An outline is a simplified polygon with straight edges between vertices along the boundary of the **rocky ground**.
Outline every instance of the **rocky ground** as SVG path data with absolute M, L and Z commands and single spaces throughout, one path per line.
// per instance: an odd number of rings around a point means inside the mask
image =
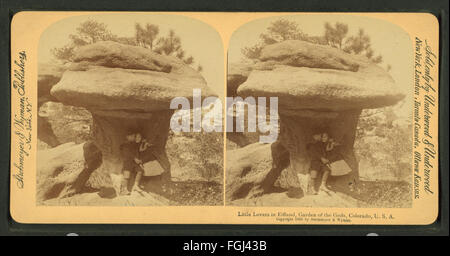
M 223 186 L 216 183 L 211 183 L 195 181 L 185 182 L 175 182 L 169 186 L 147 181 L 144 191 L 140 192 L 134 191 L 129 195 L 119 196 L 112 198 L 104 198 L 100 196 L 100 189 L 87 188 L 81 193 L 69 197 L 55 198 L 40 202 L 43 205 L 60 205 L 83 206 L 157 206 L 180 205 L 223 205 Z
M 38 186 L 38 204 L 43 205 L 105 205 L 118 206 L 122 205 L 131 206 L 176 205 L 223 205 L 223 185 L 215 181 L 206 181 L 195 175 L 187 176 L 186 170 L 180 173 L 175 170 L 172 182 L 162 182 L 160 175 L 145 177 L 142 178 L 143 192 L 138 192 L 134 191 L 129 195 L 123 196 L 119 196 L 112 190 L 116 182 L 109 176 L 97 170 L 93 171 L 85 186 L 80 193 L 73 195 L 68 195 L 66 192 L 70 189 L 62 184 L 71 184 L 84 168 L 85 162 L 83 155 L 83 143 L 77 144 L 72 142 L 61 145 L 55 148 L 39 150 L 38 174 L 37 178 Z
M 289 191 L 265 194 L 257 197 L 246 199 L 239 199 L 229 202 L 229 205 L 244 206 L 269 206 L 274 207 L 278 206 L 297 207 L 318 207 L 359 208 L 405 208 L 412 207 L 411 189 L 410 184 L 405 182 L 375 181 L 361 181 L 359 192 L 347 193 L 337 191 L 325 192 L 321 191 L 316 195 L 305 195 L 300 198 L 293 198 L 288 196 Z
M 272 188 L 268 191 L 264 192 L 263 185 L 264 178 L 268 176 L 271 166 L 276 166 L 281 164 L 274 160 L 272 151 L 277 149 L 269 144 L 264 145 L 258 143 L 254 143 L 242 148 L 227 151 L 227 184 L 226 197 L 228 205 L 249 206 L 281 206 L 304 207 L 341 207 L 374 208 L 406 208 L 412 206 L 411 185 L 409 182 L 401 180 L 377 179 L 379 176 L 372 176 L 373 168 L 363 169 L 360 170 L 365 176 L 361 178 L 356 188 L 351 190 L 342 181 L 346 176 L 331 176 L 328 181 L 331 190 L 329 193 L 321 191 L 318 195 L 306 195 L 301 192 L 298 194 L 292 194 L 292 188 L 300 187 L 302 182 L 292 182 L 292 180 L 301 180 L 308 176 L 298 175 L 298 179 L 294 178 L 292 173 L 284 169 Z

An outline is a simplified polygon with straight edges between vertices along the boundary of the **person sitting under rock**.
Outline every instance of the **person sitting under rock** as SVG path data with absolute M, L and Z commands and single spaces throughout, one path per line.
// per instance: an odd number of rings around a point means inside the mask
M 137 172 L 136 175 L 135 182 L 133 186 L 133 190 L 137 190 L 140 191 L 143 189 L 140 185 L 140 182 L 142 178 L 144 172 L 144 168 L 143 163 L 153 158 L 149 158 L 149 154 L 147 151 L 152 144 L 147 141 L 140 133 L 137 133 L 136 136 L 135 140 L 138 145 L 138 157 L 140 169 L 141 171 Z
M 144 152 L 151 146 L 153 145 L 146 140 L 148 139 L 142 138 L 142 136 L 139 132 L 137 135 L 136 141 L 140 140 L 139 145 L 139 152 L 142 153 L 140 152 Z
M 308 145 L 307 148 L 311 159 L 310 168 L 310 179 L 308 185 L 308 194 L 317 194 L 318 192 L 315 188 L 316 180 L 320 173 L 322 177 L 321 184 L 319 190 L 326 192 L 330 192 L 327 186 L 327 181 L 331 171 L 329 167 L 330 162 L 327 158 L 327 146 L 329 138 L 327 133 L 321 134 L 314 134 L 313 137 L 314 142 Z
M 321 157 L 321 161 L 325 166 L 324 171 L 322 177 L 321 186 L 320 184 L 319 190 L 325 191 L 326 192 L 330 192 L 330 191 L 327 184 L 328 177 L 330 176 L 331 172 L 331 168 L 330 164 L 338 160 L 342 159 L 342 156 L 340 155 L 340 151 L 338 147 L 341 144 L 337 142 L 332 138 L 331 138 L 327 132 L 322 133 L 322 141 L 323 145 L 325 148 L 325 153 L 323 157 Z
M 336 142 L 334 138 L 329 138 L 327 143 L 326 144 L 326 159 L 328 159 L 329 163 L 333 163 L 333 162 L 343 159 L 340 148 L 341 144 L 338 142 Z M 328 135 L 329 134 L 323 133 L 326 134 L 325 136 L 329 136 Z
M 353 166 L 357 165 L 354 158 L 343 150 L 343 147 L 341 143 L 337 142 L 332 138 L 329 138 L 327 143 L 326 146 L 326 155 L 325 157 L 328 161 L 328 165 L 331 170 L 331 164 L 338 161 L 342 160 L 346 162 L 347 167 L 351 169 L 350 165 L 348 164 L 353 162 Z M 351 179 L 347 185 L 348 185 L 348 190 L 352 192 L 357 191 L 358 193 L 359 189 L 356 186 L 356 180 L 355 178 L 351 178 Z
M 142 162 L 139 158 L 139 148 L 142 138 L 143 137 L 139 134 L 130 133 L 126 137 L 127 142 L 121 145 L 120 148 L 123 160 L 123 177 L 119 194 L 122 195 L 126 195 L 130 194 L 128 187 L 131 174 L 136 174 L 135 182 L 131 190 L 140 190 L 138 185 L 143 174 Z
M 309 156 L 311 160 L 310 163 L 310 172 L 307 191 L 308 194 L 317 194 L 317 192 L 315 188 L 316 179 L 318 174 L 318 170 L 321 168 L 320 163 L 321 163 L 320 158 L 321 153 L 322 149 L 321 144 L 321 133 L 317 133 L 312 136 L 314 142 L 306 144 L 306 148 Z

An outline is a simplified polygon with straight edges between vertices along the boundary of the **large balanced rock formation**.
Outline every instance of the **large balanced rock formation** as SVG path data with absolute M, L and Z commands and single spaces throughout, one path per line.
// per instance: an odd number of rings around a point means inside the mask
M 166 141 L 168 136 L 170 120 L 174 110 L 169 109 L 171 100 L 176 97 L 184 97 L 192 101 L 193 88 L 202 89 L 202 96 L 207 96 L 209 92 L 204 79 L 199 73 L 174 57 L 159 55 L 148 49 L 105 41 L 81 47 L 75 52 L 74 61 L 58 83 L 51 90 L 52 95 L 65 104 L 86 108 L 93 115 L 93 123 L 92 134 L 95 143 L 102 153 L 103 159 L 101 169 L 108 173 L 120 173 L 122 164 L 120 153 L 120 145 L 125 142 L 125 137 L 130 131 L 139 132 L 153 144 L 153 154 L 165 170 L 166 178 L 170 173 L 170 166 L 165 149 Z
M 313 134 L 321 131 L 326 132 L 337 141 L 342 144 L 342 155 L 353 171 L 349 177 L 353 180 L 358 178 L 358 166 L 353 148 L 358 119 L 362 109 L 369 108 L 377 108 L 392 105 L 404 98 L 404 94 L 399 91 L 393 80 L 387 72 L 364 57 L 347 54 L 337 49 L 296 40 L 291 40 L 267 46 L 263 48 L 258 62 L 253 65 L 250 72 L 245 69 L 239 69 L 241 76 L 249 75 L 246 79 L 239 78 L 242 84 L 238 85 L 237 94 L 243 97 L 251 96 L 256 97 L 278 97 L 278 108 L 280 119 L 280 131 L 277 148 L 284 150 L 289 154 L 288 169 L 298 174 L 308 174 L 310 160 L 306 150 L 306 145 L 312 142 Z M 269 172 L 263 184 L 273 184 L 277 176 Z M 233 84 L 238 76 L 234 74 Z M 244 172 L 243 168 L 237 172 Z

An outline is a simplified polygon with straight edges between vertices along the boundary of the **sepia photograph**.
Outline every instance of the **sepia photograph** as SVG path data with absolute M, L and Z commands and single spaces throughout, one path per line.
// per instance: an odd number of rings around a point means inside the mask
M 21 0 L 3 6 L 6 51 L 2 73 L 7 73 L 3 103 L 5 107 L 5 153 L 4 202 L 0 235 L 119 236 L 152 236 L 147 245 L 162 250 L 169 255 L 245 255 L 250 254 L 273 255 L 299 245 L 298 237 L 430 235 L 448 235 L 448 160 L 446 156 L 448 73 L 448 51 L 445 16 L 449 8 L 434 7 L 428 2 L 411 0 L 395 9 L 392 2 L 362 4 L 358 1 L 297 1 L 266 3 L 201 3 L 143 1 L 121 3 L 89 1 L 76 8 L 67 5 L 21 6 Z
M 200 89 L 202 97 L 224 97 L 223 48 L 219 34 L 207 24 L 194 19 L 178 15 L 162 14 L 126 14 L 113 14 L 81 15 L 64 19 L 51 25 L 41 35 L 38 51 L 38 132 L 36 204 L 51 206 L 158 206 L 181 205 L 223 205 L 223 132 L 195 132 L 175 131 L 170 127 L 171 119 L 176 114 L 188 119 L 195 110 L 172 108 L 171 101 L 177 97 L 183 97 L 192 103 L 194 89 Z M 205 106 L 200 114 L 204 116 Z
M 433 15 L 422 13 L 389 13 L 227 12 L 181 12 L 23 11 L 14 15 L 11 22 L 11 93 L 10 216 L 18 223 L 91 224 L 146 224 L 281 225 L 425 225 L 438 219 L 440 190 L 439 183 L 439 23 Z
M 413 52 L 411 38 L 403 29 L 391 23 L 376 19 L 354 15 L 305 15 L 297 14 L 258 19 L 243 25 L 234 32 L 229 42 L 227 76 L 227 96 L 242 97 L 242 104 L 226 110 L 237 120 L 245 120 L 245 131 L 227 131 L 226 152 L 226 204 L 234 206 L 264 206 L 364 208 L 412 208 L 412 145 L 413 81 L 412 64 Z M 265 133 L 248 131 L 257 118 L 264 121 L 278 131 L 271 141 L 261 142 L 260 135 Z M 255 106 L 247 97 L 277 98 L 277 105 Z

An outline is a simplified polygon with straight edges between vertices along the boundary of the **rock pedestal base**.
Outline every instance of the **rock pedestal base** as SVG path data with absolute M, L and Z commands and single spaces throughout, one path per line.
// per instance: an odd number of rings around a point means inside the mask
M 313 143 L 313 135 L 326 132 L 330 137 L 341 144 L 339 152 L 352 170 L 352 172 L 346 178 L 358 179 L 359 175 L 358 165 L 353 148 L 356 134 L 356 129 L 358 120 L 361 110 L 351 110 L 339 112 L 301 112 L 296 116 L 289 116 L 280 114 L 280 132 L 279 139 L 281 146 L 287 150 L 289 155 L 289 164 L 288 171 L 294 172 L 300 179 L 299 183 L 305 192 L 309 171 L 310 169 L 310 157 L 307 148 L 308 144 Z
M 95 143 L 102 153 L 103 157 L 103 162 L 100 168 L 102 172 L 113 174 L 120 174 L 122 171 L 122 165 L 123 161 L 120 150 L 120 146 L 126 142 L 126 135 L 133 133 L 140 133 L 148 142 L 152 144 L 151 152 L 160 163 L 166 172 L 170 177 L 170 164 L 167 155 L 165 151 L 165 147 L 168 136 L 171 115 L 173 114 L 173 110 L 167 111 L 162 111 L 146 113 L 110 111 L 91 111 L 93 118 L 93 138 Z

